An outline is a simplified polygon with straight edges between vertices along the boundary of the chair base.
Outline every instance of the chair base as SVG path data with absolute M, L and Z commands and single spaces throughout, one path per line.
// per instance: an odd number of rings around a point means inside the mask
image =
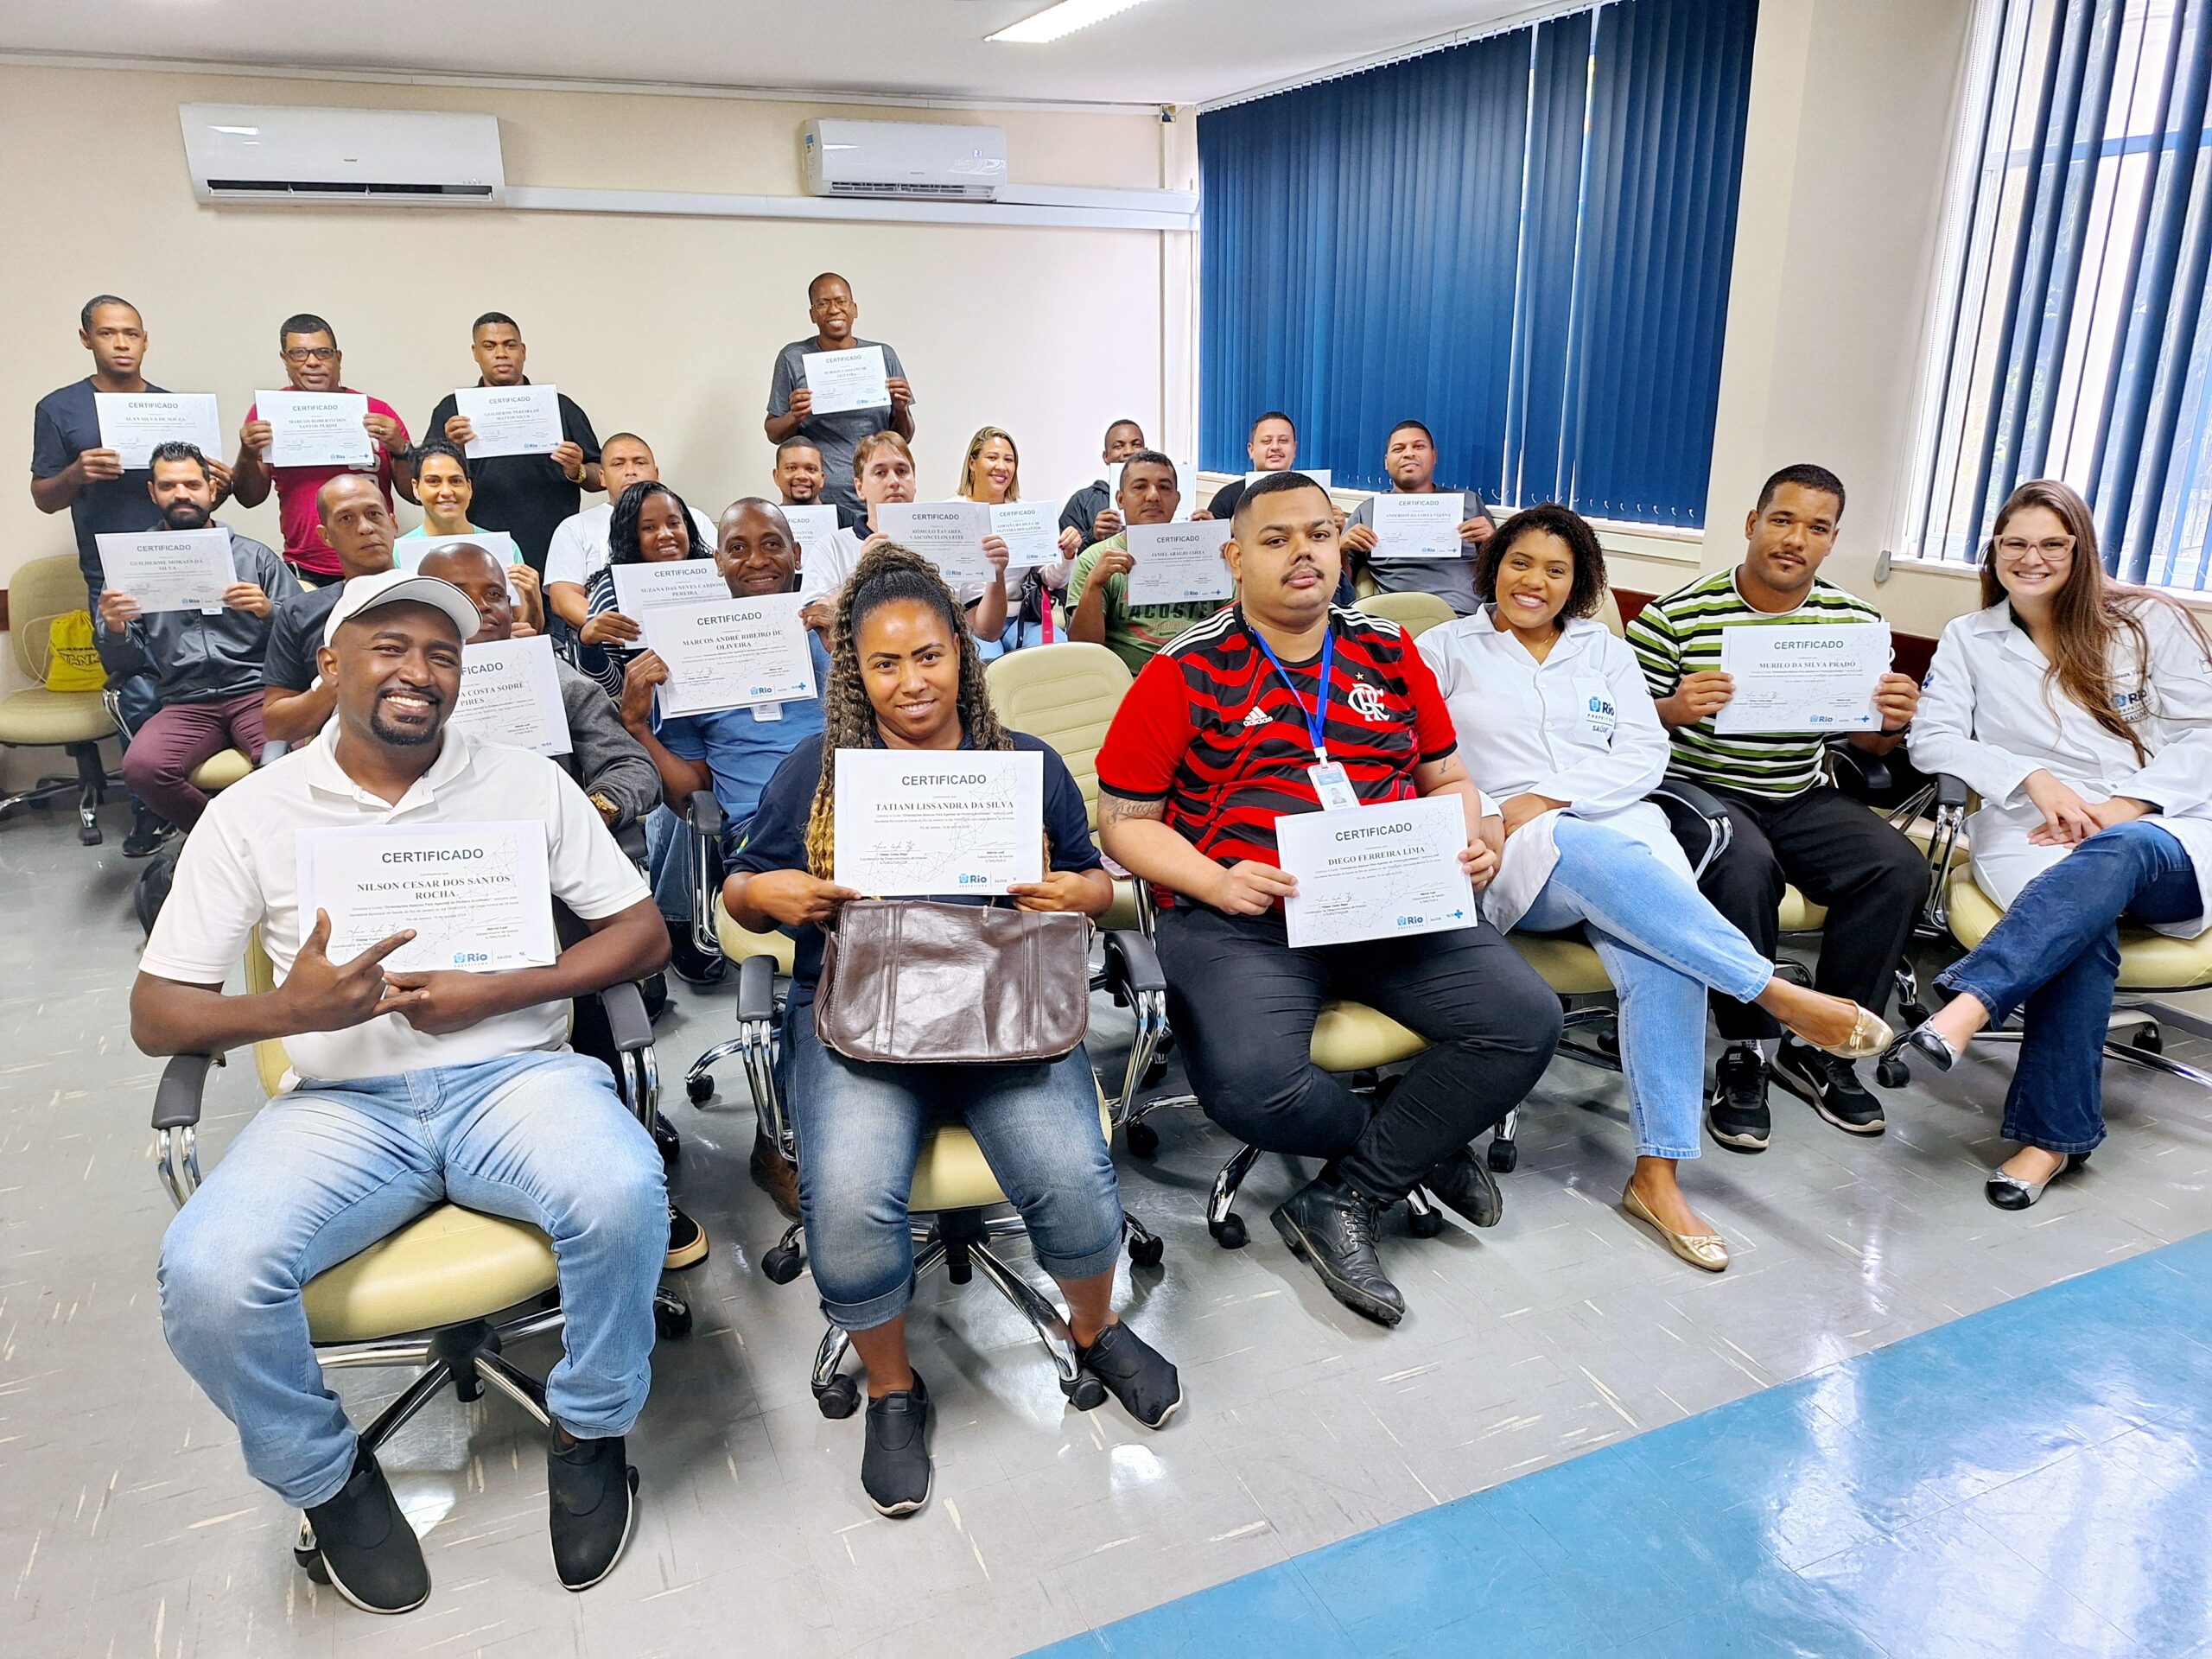
M 22 805 L 43 807 L 54 799 L 73 791 L 78 796 L 79 837 L 81 845 L 100 845 L 104 837 L 96 815 L 99 806 L 105 804 L 109 785 L 120 786 L 120 780 L 110 776 L 100 760 L 96 743 L 67 745 L 65 750 L 78 764 L 76 777 L 48 776 L 41 778 L 33 787 L 0 798 L 0 820 L 3 820 Z
M 1264 1149 L 1249 1144 L 1241 1147 L 1217 1173 L 1208 1198 L 1206 1224 L 1210 1236 L 1224 1249 L 1241 1249 L 1249 1241 L 1249 1228 L 1233 1207 L 1242 1184 Z M 1404 1199 L 1408 1213 L 1408 1232 L 1415 1237 L 1434 1237 L 1443 1230 L 1443 1214 L 1427 1191 L 1417 1185 Z
M 2212 1090 L 2212 1074 L 2164 1055 L 2164 1025 L 2171 1024 L 2194 1035 L 2212 1038 L 2212 1025 L 2184 1012 L 2154 1001 L 2115 1000 L 2102 1052 L 2106 1059 Z M 2025 1033 L 2016 1023 L 1976 1033 L 1976 1044 L 2019 1044 Z M 2112 1034 L 2120 1028 L 2129 1028 L 2124 1039 Z

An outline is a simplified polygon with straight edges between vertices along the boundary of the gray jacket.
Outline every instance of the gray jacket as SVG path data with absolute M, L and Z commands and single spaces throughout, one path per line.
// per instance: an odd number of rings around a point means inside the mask
M 158 699 L 163 705 L 222 702 L 260 692 L 275 605 L 298 592 L 298 584 L 281 559 L 266 545 L 232 531 L 231 551 L 238 580 L 259 585 L 273 604 L 270 616 L 258 617 L 227 607 L 213 617 L 194 612 L 162 612 L 140 616 L 128 624 L 124 637 L 140 646 L 155 669 Z
M 596 681 L 557 658 L 556 664 L 573 752 L 556 758 L 587 794 L 600 793 L 617 805 L 619 814 L 611 826 L 619 845 L 635 861 L 643 864 L 646 855 L 644 819 L 663 798 L 662 780 L 652 759 L 623 726 L 610 700 Z

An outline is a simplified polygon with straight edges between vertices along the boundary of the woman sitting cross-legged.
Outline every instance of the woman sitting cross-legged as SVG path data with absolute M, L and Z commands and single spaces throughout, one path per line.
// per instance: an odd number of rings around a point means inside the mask
M 1497 928 L 1552 931 L 1584 925 L 1618 994 L 1622 1060 L 1638 1155 L 1622 1205 L 1690 1264 L 1717 1273 L 1728 1266 L 1727 1245 L 1693 1209 L 1676 1182 L 1677 1161 L 1697 1157 L 1707 988 L 1765 1008 L 1806 1043 L 1850 1058 L 1875 1053 L 1890 1039 L 1883 1020 L 1855 1004 L 1788 982 L 1700 893 L 1662 810 L 1644 799 L 1663 778 L 1669 748 L 1632 651 L 1593 618 L 1605 588 L 1605 558 L 1590 525 L 1567 507 L 1545 504 L 1508 518 L 1478 555 L 1475 614 L 1431 629 L 1419 641 L 1450 708 L 1470 776 L 1501 807 L 1507 838 L 1497 876 L 1481 897 L 1484 914 Z
M 1027 750 L 1042 755 L 1047 868 L 1042 880 L 1010 888 L 1023 910 L 1103 914 L 1112 890 L 1087 830 L 1082 794 L 1058 756 L 1039 739 L 1003 729 L 989 702 L 977 648 L 959 605 L 928 560 L 892 543 L 868 550 L 836 596 L 823 734 L 805 741 L 785 759 L 766 787 L 725 887 L 726 906 L 747 930 L 787 929 L 797 943 L 783 1046 L 808 1255 L 827 1318 L 850 1334 L 866 1370 L 868 1395 L 861 1484 L 880 1512 L 899 1516 L 921 1508 L 931 1488 L 928 1394 L 909 1363 L 904 1326 L 914 1274 L 907 1203 L 925 1134 L 940 1116 L 963 1121 L 1023 1220 L 1036 1258 L 1061 1286 L 1077 1357 L 1143 1426 L 1160 1427 L 1183 1401 L 1176 1369 L 1116 1319 L 1110 1301 L 1123 1217 L 1084 1046 L 1045 1064 L 889 1064 L 854 1060 L 825 1046 L 817 1034 L 814 1006 L 823 954 L 823 925 L 859 894 L 832 881 L 838 750 Z
M 1961 778 L 1983 800 L 1967 824 L 1975 881 L 2006 912 L 1976 948 L 1936 981 L 1953 999 L 1896 1046 L 1948 1071 L 1975 1033 L 2019 1009 L 2023 1035 L 2002 1131 L 2021 1148 L 1986 1180 L 1988 1201 L 2008 1211 L 2031 1206 L 2052 1179 L 2079 1167 L 2107 1134 L 2101 1105 L 2101 1063 L 2120 965 L 2119 925 L 2123 920 L 2185 939 L 2212 927 L 2212 648 L 2198 623 L 2177 602 L 2107 579 L 2088 505 L 2066 484 L 2034 480 L 2018 486 L 1999 510 L 1981 568 L 1982 611 L 1952 621 L 1942 633 L 1909 742 L 1916 766 Z

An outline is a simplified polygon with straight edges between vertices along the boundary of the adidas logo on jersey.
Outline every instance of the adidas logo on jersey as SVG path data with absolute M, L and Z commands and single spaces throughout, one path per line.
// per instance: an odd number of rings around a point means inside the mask
M 1247 730 L 1269 724 L 1270 717 L 1262 708 L 1255 704 L 1243 719 L 1242 724 Z

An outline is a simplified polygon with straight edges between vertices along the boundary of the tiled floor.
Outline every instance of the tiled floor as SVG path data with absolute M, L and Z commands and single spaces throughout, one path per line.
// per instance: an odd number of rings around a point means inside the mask
M 408 1619 L 373 1621 L 308 1586 L 289 1558 L 292 1517 L 244 1475 L 230 1427 L 191 1388 L 161 1343 L 150 1274 L 168 1205 L 155 1185 L 145 1123 L 156 1067 L 130 1047 L 124 1007 L 137 940 L 117 844 L 86 852 L 61 824 L 27 817 L 0 826 L 0 882 L 11 922 L 0 950 L 0 1654 L 40 1656 L 699 1654 L 995 1656 L 1020 1653 L 1775 1386 L 2021 1294 L 2212 1228 L 2212 1100 L 2176 1083 L 2114 1073 L 2114 1139 L 2088 1175 L 2017 1218 L 1980 1202 L 1977 1172 L 1991 1157 L 2003 1060 L 1976 1060 L 1939 1098 L 1918 1086 L 1894 1098 L 1885 1141 L 1853 1141 L 1779 1096 L 1777 1147 L 1758 1159 L 1711 1152 L 1691 1175 L 1695 1197 L 1737 1248 L 1738 1266 L 1716 1280 L 1680 1265 L 1611 1208 L 1628 1162 L 1618 1080 L 1560 1062 L 1534 1099 L 1500 1228 L 1388 1246 L 1413 1313 L 1388 1334 L 1338 1309 L 1258 1223 L 1293 1177 L 1263 1164 L 1243 1202 L 1255 1242 L 1231 1255 L 1206 1239 L 1198 1205 L 1226 1143 L 1195 1116 L 1166 1115 L 1156 1164 L 1123 1163 L 1125 1198 L 1166 1237 L 1167 1265 L 1126 1288 L 1129 1316 L 1185 1364 L 1190 1409 L 1157 1436 L 1107 1409 L 1071 1414 L 1011 1314 L 982 1286 L 926 1287 L 913 1338 L 939 1406 L 938 1496 L 910 1522 L 877 1519 L 857 1491 L 858 1424 L 823 1421 L 806 1394 L 805 1367 L 820 1330 L 806 1281 L 775 1287 L 756 1268 L 779 1223 L 743 1172 L 753 1128 L 734 1069 L 708 1109 L 670 1106 L 687 1141 L 677 1185 L 715 1240 L 711 1261 L 686 1276 L 699 1330 L 657 1355 L 655 1395 L 632 1444 L 648 1503 L 633 1553 L 607 1584 L 581 1598 L 556 1587 L 544 1545 L 540 1443 L 505 1404 L 435 1402 L 392 1444 L 386 1461 L 425 1541 L 437 1589 Z M 730 992 L 684 999 L 659 1033 L 664 1077 L 730 1027 Z M 257 1102 L 249 1067 L 216 1074 L 207 1151 L 212 1159 Z M 1806 1528 L 1847 1470 L 1807 1471 Z M 353 1372 L 338 1384 L 356 1413 L 374 1404 L 376 1379 Z M 1580 1606 L 1544 1599 L 1570 1628 Z

